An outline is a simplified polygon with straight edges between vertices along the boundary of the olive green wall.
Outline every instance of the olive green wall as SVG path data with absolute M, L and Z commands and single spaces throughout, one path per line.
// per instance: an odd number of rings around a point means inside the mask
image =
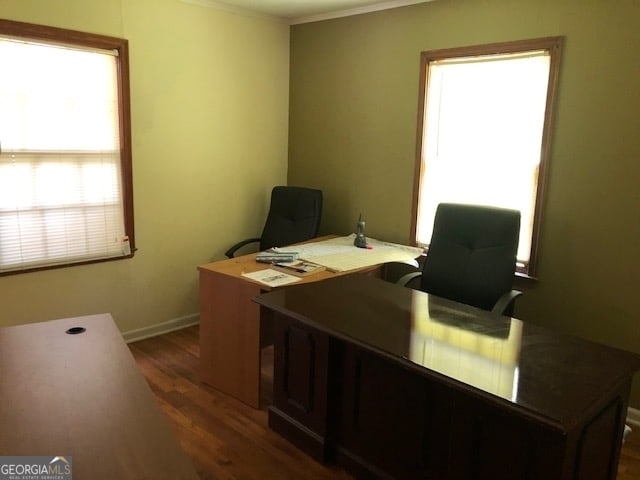
M 246 16 L 171 0 L 0 0 L 0 18 L 9 19 L 128 38 L 130 51 L 135 223 L 138 251 L 133 259 L 0 277 L 0 326 L 110 311 L 123 333 L 190 316 L 197 320 L 198 304 L 197 265 L 221 258 L 225 250 L 237 240 L 259 234 L 265 217 L 272 185 L 286 183 L 289 73 L 289 26 L 264 17 Z
M 579 336 L 640 353 L 640 253 L 640 139 L 638 117 L 640 110 L 640 2 L 629 0 L 441 0 L 375 13 L 293 26 L 291 33 L 291 66 L 289 161 L 289 183 L 318 187 L 325 191 L 324 232 L 352 232 L 359 212 L 363 212 L 369 236 L 400 242 L 409 242 L 415 147 L 420 52 L 426 50 L 557 35 L 565 36 L 551 157 L 537 281 L 523 286 L 527 294 L 519 301 L 515 316 Z M 635 379 L 631 404 L 640 408 L 640 376 Z

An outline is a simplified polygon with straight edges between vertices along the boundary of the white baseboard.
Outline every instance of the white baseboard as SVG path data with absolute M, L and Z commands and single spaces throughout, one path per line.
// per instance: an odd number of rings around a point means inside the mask
M 125 332 L 122 335 L 126 343 L 130 343 L 153 337 L 191 326 L 199 324 L 199 315 L 198 313 L 171 320 L 150 326 Z
M 640 427 L 640 410 L 629 407 L 627 411 L 627 416 L 626 421 L 627 423 L 636 427 Z

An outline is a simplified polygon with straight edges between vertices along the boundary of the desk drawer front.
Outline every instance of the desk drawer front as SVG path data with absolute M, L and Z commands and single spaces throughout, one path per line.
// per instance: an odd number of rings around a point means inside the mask
M 280 412 L 303 425 L 324 440 L 327 430 L 327 390 L 329 355 L 329 341 L 328 336 L 275 313 L 274 320 L 274 404 Z
M 427 442 L 429 401 L 423 379 L 402 368 L 352 345 L 346 345 L 343 366 L 341 422 L 337 441 L 346 457 L 372 459 L 376 468 L 390 473 L 397 478 L 425 478 L 426 465 L 423 453 L 428 450 Z

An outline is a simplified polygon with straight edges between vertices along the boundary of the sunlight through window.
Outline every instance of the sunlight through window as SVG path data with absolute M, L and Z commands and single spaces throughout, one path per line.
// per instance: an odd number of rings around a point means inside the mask
M 500 54 L 476 55 L 423 59 L 424 77 L 424 99 L 421 135 L 419 139 L 419 181 L 415 225 L 416 240 L 419 245 L 428 246 L 438 203 L 447 202 L 486 205 L 520 210 L 522 216 L 519 248 L 517 256 L 520 269 L 526 271 L 530 263 L 540 197 L 539 180 L 543 158 L 545 129 L 547 122 L 551 64 L 551 48 Z
M 3 37 L 0 31 L 0 61 L 3 65 L 0 86 L 0 272 L 19 271 L 26 269 L 128 256 L 122 243 L 129 234 L 126 229 L 122 163 L 130 162 L 129 153 L 123 146 L 121 135 L 122 127 L 118 48 L 97 49 L 94 45 L 97 37 L 91 36 L 91 47 L 60 43 L 50 44 L 38 39 L 20 39 L 13 36 Z M 64 31 L 49 29 L 64 35 Z

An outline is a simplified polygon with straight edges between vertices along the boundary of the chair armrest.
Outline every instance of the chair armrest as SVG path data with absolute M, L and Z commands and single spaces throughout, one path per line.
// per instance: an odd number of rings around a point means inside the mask
M 228 258 L 232 258 L 235 256 L 235 252 L 242 247 L 249 244 L 257 242 L 259 242 L 262 240 L 259 238 L 250 238 L 237 243 L 230 248 L 225 252 L 225 254 Z
M 395 283 L 402 286 L 408 286 L 408 284 L 418 278 L 422 275 L 422 271 L 418 271 L 416 272 L 412 272 L 404 275 L 399 278 Z
M 491 311 L 500 315 L 505 315 L 506 312 L 512 310 L 512 308 L 516 298 L 523 294 L 523 292 L 516 290 L 512 290 L 502 295 L 498 300 Z

